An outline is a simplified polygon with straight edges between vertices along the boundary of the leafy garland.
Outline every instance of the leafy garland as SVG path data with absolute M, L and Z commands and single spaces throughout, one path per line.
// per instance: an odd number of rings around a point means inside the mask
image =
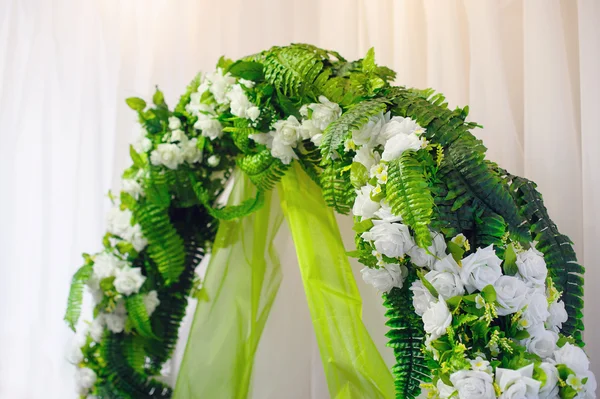
M 295 161 L 320 185 L 327 203 L 340 213 L 355 215 L 356 256 L 364 265 L 363 278 L 385 294 L 390 340 L 397 362 L 394 368 L 397 398 L 415 398 L 425 386 L 431 397 L 446 398 L 594 398 L 595 380 L 582 349 L 583 267 L 578 264 L 570 242 L 550 219 L 534 183 L 512 175 L 485 159 L 485 146 L 469 132 L 478 125 L 466 121 L 469 108 L 449 110 L 442 94 L 389 85 L 396 73 L 375 64 L 373 49 L 361 60 L 349 62 L 336 53 L 303 44 L 277 47 L 235 62 L 221 57 L 215 72 L 196 77 L 172 111 L 158 89 L 150 106 L 140 98 L 128 98 L 127 103 L 138 115 L 142 133 L 130 149 L 133 165 L 124 172 L 122 191 L 113 200 L 102 252 L 84 256 L 84 264 L 73 277 L 65 320 L 75 330 L 81 311 L 84 287 L 88 287 L 94 299 L 93 321 L 81 331 L 70 359 L 77 367 L 77 383 L 81 398 L 170 398 L 172 389 L 160 380 L 162 367 L 172 354 L 189 296 L 202 292 L 194 270 L 211 247 L 219 222 L 245 216 L 262 206 L 264 192 L 272 188 Z M 234 168 L 239 167 L 258 188 L 256 197 L 223 209 L 215 204 Z

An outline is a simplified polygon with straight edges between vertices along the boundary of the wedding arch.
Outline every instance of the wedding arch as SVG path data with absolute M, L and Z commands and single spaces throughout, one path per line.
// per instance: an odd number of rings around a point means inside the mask
M 480 126 L 467 120 L 468 108 L 449 109 L 442 94 L 391 85 L 396 73 L 375 63 L 373 49 L 358 61 L 346 61 L 340 54 L 302 43 L 268 50 L 234 62 L 221 57 L 214 72 L 196 76 L 173 110 L 169 108 L 158 88 L 149 105 L 142 98 L 127 98 L 127 103 L 138 115 L 142 133 L 130 149 L 132 164 L 123 174 L 121 192 L 110 196 L 113 204 L 101 253 L 83 255 L 85 263 L 73 276 L 65 319 L 74 330 L 79 320 L 86 285 L 93 296 L 93 321 L 88 322 L 70 359 L 76 365 L 79 394 L 84 398 L 247 398 L 255 352 L 281 277 L 278 263 L 271 251 L 271 241 L 281 219 L 272 214 L 272 191 L 275 187 L 296 246 L 301 274 L 331 398 L 416 398 L 423 388 L 438 398 L 593 398 L 596 386 L 586 354 L 582 351 L 583 267 L 578 264 L 571 242 L 553 223 L 533 182 L 513 175 L 485 158 L 486 147 L 470 131 Z M 396 365 L 389 372 L 362 323 L 360 299 L 346 255 L 360 259 L 363 279 L 382 293 Z M 160 381 L 161 369 L 172 354 L 190 296 L 200 300 L 175 389 Z M 353 215 L 356 249 L 345 253 L 331 209 Z M 194 273 L 199 262 L 210 254 L 209 269 L 202 282 Z M 224 206 L 222 200 L 229 181 L 233 187 Z

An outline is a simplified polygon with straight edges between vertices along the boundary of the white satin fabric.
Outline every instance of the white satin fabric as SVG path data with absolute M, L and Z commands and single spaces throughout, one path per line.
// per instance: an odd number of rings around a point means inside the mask
M 126 0 L 0 0 L 0 226 L 0 312 L 0 398 L 73 398 L 72 368 L 63 360 L 71 334 L 61 320 L 70 277 L 80 263 L 79 253 L 99 250 L 108 202 L 104 194 L 110 187 L 117 188 L 120 171 L 127 165 L 127 145 L 135 129 L 135 115 L 124 106 L 125 96 L 151 97 L 154 83 L 160 85 L 171 105 L 198 70 L 211 70 L 222 53 L 233 59 L 271 46 L 303 41 L 337 50 L 351 60 L 363 56 L 368 48 L 375 45 L 378 62 L 397 70 L 399 85 L 434 88 L 446 94 L 451 106 L 470 104 L 471 118 L 486 127 L 475 132 L 489 147 L 489 157 L 504 167 L 537 182 L 555 221 L 573 240 L 582 263 L 587 266 L 586 317 L 588 350 L 595 372 L 600 375 L 600 319 L 594 316 L 600 309 L 594 289 L 600 282 L 595 253 L 600 237 L 600 157 L 600 136 L 596 119 L 600 104 L 600 3 L 596 0 L 444 0 L 440 1 L 382 0 Z M 289 234 L 284 229 L 279 239 L 285 276 L 258 354 L 253 388 L 256 399 L 328 397 Z M 392 361 L 389 349 L 385 348 L 383 311 L 378 295 L 359 281 L 365 302 L 364 319 L 387 360 Z M 353 244 L 349 221 L 341 217 L 340 225 L 349 247 Z

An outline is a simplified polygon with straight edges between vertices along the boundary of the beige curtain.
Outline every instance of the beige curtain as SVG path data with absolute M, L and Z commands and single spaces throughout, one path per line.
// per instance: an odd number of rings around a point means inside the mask
M 599 302 L 595 288 L 600 282 L 595 252 L 600 238 L 600 157 L 600 135 L 595 118 L 600 106 L 600 2 L 596 0 L 296 0 L 109 0 L 83 1 L 1 0 L 0 5 L 0 62 L 1 180 L 0 299 L 3 321 L 0 326 L 0 396 L 13 398 L 72 397 L 71 370 L 63 361 L 69 334 L 61 322 L 68 277 L 77 267 L 79 252 L 99 249 L 105 204 L 100 193 L 117 186 L 119 173 L 127 164 L 127 144 L 134 129 L 134 115 L 125 108 L 123 98 L 134 95 L 150 97 L 154 84 L 159 84 L 172 104 L 198 70 L 211 70 L 219 56 L 238 57 L 275 45 L 304 41 L 339 51 L 348 58 L 359 58 L 373 45 L 379 62 L 398 71 L 398 84 L 433 88 L 446 94 L 451 106 L 470 104 L 471 118 L 486 127 L 475 132 L 489 147 L 489 157 L 512 172 L 537 181 L 550 211 L 560 228 L 574 240 L 581 262 L 587 266 L 586 295 L 586 337 L 594 371 L 600 375 L 600 335 Z M 290 239 L 284 229 L 278 238 L 286 274 L 259 351 L 254 382 L 254 398 L 327 398 L 327 393 Z M 364 319 L 388 362 L 392 357 L 385 345 L 382 308 L 376 292 L 360 284 L 365 300 Z M 345 241 L 352 246 L 349 220 L 339 218 Z

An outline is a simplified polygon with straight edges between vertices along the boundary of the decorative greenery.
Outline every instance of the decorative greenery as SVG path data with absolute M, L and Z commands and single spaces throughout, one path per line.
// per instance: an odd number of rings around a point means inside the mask
M 172 111 L 158 88 L 150 104 L 138 97 L 125 100 L 138 116 L 142 132 L 129 151 L 134 164 L 124 172 L 121 193 L 111 196 L 114 206 L 109 215 L 102 253 L 84 255 L 85 263 L 73 277 L 65 320 L 75 330 L 81 311 L 84 285 L 93 293 L 94 318 L 71 358 L 77 367 L 79 393 L 86 398 L 170 398 L 172 389 L 157 379 L 173 351 L 189 297 L 199 288 L 194 269 L 210 250 L 220 220 L 242 218 L 263 206 L 265 192 L 272 189 L 295 161 L 322 189 L 326 202 L 338 212 L 354 214 L 357 250 L 352 252 L 364 265 L 363 278 L 383 292 L 390 331 L 387 335 L 396 358 L 394 369 L 397 398 L 416 398 L 424 386 L 432 397 L 488 398 L 541 397 L 581 398 L 594 396 L 594 378 L 587 366 L 582 341 L 583 267 L 578 264 L 570 240 L 556 229 L 533 182 L 511 175 L 485 159 L 486 147 L 469 131 L 479 126 L 466 120 L 469 108 L 450 110 L 441 93 L 391 86 L 395 73 L 388 68 L 376 65 L 372 48 L 361 61 L 347 61 L 337 53 L 301 43 L 267 50 L 235 62 L 221 57 L 214 72 L 196 76 Z M 220 207 L 218 199 L 236 167 L 246 174 L 256 187 L 256 195 L 235 206 Z

